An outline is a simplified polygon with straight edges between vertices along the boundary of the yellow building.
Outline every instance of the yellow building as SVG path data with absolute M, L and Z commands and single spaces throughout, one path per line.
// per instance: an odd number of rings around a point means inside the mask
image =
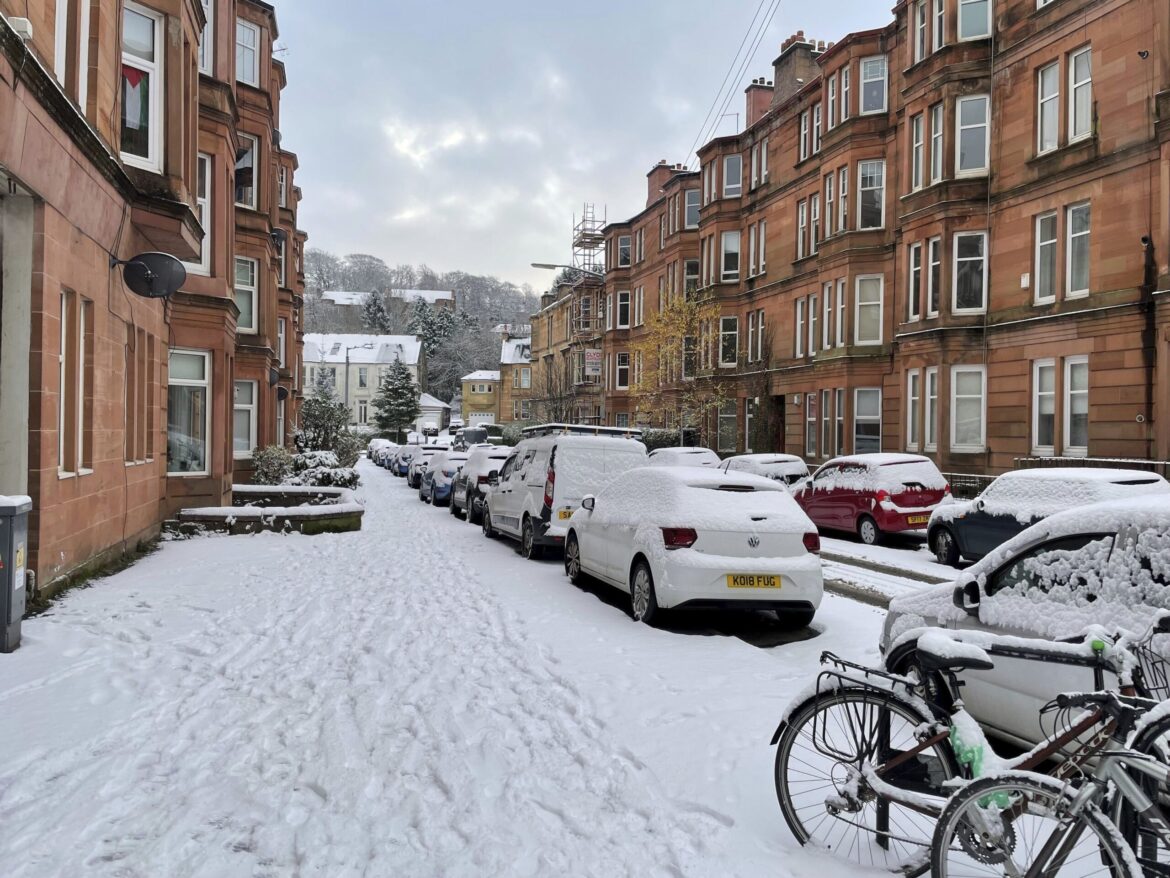
M 496 370 L 479 370 L 462 377 L 462 409 L 463 417 L 466 427 L 500 423 L 500 372 Z
M 500 405 L 499 409 L 501 420 L 506 423 L 527 422 L 535 417 L 532 400 L 534 383 L 531 361 L 531 337 L 506 338 L 502 343 L 500 365 Z

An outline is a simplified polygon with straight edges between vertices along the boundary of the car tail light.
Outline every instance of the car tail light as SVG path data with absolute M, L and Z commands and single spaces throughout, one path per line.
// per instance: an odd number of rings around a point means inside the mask
M 809 532 L 804 534 L 802 539 L 805 549 L 810 553 L 819 554 L 821 548 L 819 534 L 818 532 Z
M 889 492 L 883 489 L 879 489 L 876 493 L 875 497 L 877 503 L 881 503 L 890 500 L 890 496 Z
M 543 500 L 544 506 L 551 509 L 553 502 L 553 498 L 555 483 L 555 470 L 550 466 L 547 473 Z
M 477 485 L 484 485 L 488 483 L 489 479 L 488 474 L 478 474 L 476 481 Z
M 661 528 L 666 549 L 690 548 L 697 540 L 697 532 L 691 528 Z
M 951 488 L 949 484 L 945 484 L 944 487 L 944 495 L 950 495 L 951 493 Z

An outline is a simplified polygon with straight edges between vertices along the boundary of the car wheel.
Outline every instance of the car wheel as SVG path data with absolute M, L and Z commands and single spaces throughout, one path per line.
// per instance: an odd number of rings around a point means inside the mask
M 880 539 L 880 531 L 874 519 L 868 515 L 864 515 L 858 520 L 857 531 L 860 540 L 867 545 L 874 545 L 878 543 Z
M 799 630 L 805 628 L 812 622 L 815 615 L 815 610 L 777 610 L 776 612 L 780 625 L 783 630 Z
M 950 566 L 956 566 L 960 557 L 957 542 L 951 530 L 946 527 L 941 527 L 936 530 L 931 540 L 932 549 L 938 563 Z
M 451 515 L 458 518 L 458 510 L 456 505 L 452 497 L 448 502 L 448 509 Z
M 526 516 L 523 522 L 520 549 L 522 555 L 525 559 L 532 560 L 538 560 L 543 554 L 543 548 L 535 543 L 535 527 L 531 518 Z
M 581 567 L 580 549 L 579 542 L 575 533 L 571 532 L 566 541 L 564 553 L 564 560 L 565 572 L 571 583 L 575 585 L 580 585 L 584 582 L 585 576 Z
M 492 526 L 490 511 L 485 509 L 482 514 L 482 528 L 484 536 L 490 539 L 495 539 L 496 533 Z
M 466 520 L 472 524 L 477 524 L 482 522 L 482 510 L 480 510 L 474 497 L 469 497 L 467 501 Z
M 644 561 L 639 561 L 633 568 L 630 580 L 631 602 L 631 611 L 635 620 L 648 624 L 652 624 L 659 612 L 652 574 L 648 564 Z

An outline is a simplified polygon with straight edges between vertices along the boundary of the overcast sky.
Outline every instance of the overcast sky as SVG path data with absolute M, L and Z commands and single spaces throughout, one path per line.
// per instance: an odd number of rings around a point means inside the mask
M 646 173 L 659 159 L 684 163 L 692 157 L 691 146 L 761 0 L 596 0 L 568 3 L 558 0 L 275 0 L 289 83 L 283 95 L 281 127 L 284 145 L 299 155 L 298 183 L 304 190 L 299 223 L 309 234 L 309 245 L 340 253 L 368 252 L 390 263 L 425 263 L 439 271 L 458 269 L 546 288 L 551 274 L 529 268 L 531 261 L 568 262 L 572 221 L 587 200 L 614 220 L 628 217 L 645 207 Z M 783 0 L 727 110 L 743 122 L 743 88 L 753 77 L 770 75 L 782 41 L 801 28 L 809 38 L 837 40 L 845 33 L 886 24 L 894 0 Z M 737 119 L 725 118 L 717 134 L 733 133 Z

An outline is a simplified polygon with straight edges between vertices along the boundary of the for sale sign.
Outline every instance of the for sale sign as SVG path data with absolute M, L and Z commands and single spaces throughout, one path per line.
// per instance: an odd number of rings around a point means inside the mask
M 600 377 L 602 373 L 602 351 L 599 349 L 588 349 L 584 351 L 584 374 L 588 377 Z

